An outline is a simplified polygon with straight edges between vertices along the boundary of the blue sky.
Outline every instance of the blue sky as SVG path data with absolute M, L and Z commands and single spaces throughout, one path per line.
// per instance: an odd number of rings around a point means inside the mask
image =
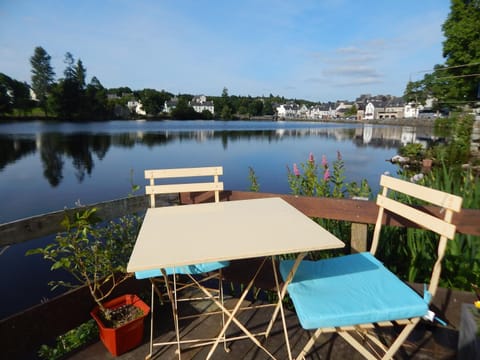
M 163 0 L 0 0 L 0 71 L 18 80 L 30 83 L 31 71 L 29 60 L 36 46 L 41 46 L 50 54 L 57 78 L 63 76 L 65 52 L 71 52 L 76 59 L 80 58 L 87 70 L 87 82 L 95 75 L 105 87 L 127 86 L 135 90 L 150 88 L 178 93 L 202 94 L 219 96 L 225 86 L 231 95 L 266 96 L 270 94 L 315 101 L 353 100 L 361 94 L 388 94 L 401 96 L 409 79 L 416 80 L 423 78 L 423 72 L 444 61 L 442 54 L 443 35 L 441 28 L 449 13 L 450 0 L 245 0 L 239 1 Z

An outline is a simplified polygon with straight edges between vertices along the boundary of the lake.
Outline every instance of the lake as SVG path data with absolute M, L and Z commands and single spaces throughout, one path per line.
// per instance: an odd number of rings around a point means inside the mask
M 124 197 L 130 193 L 132 183 L 142 186 L 146 184 L 143 174 L 143 169 L 220 165 L 224 167 L 224 189 L 247 191 L 250 185 L 249 168 L 254 168 L 262 192 L 289 193 L 286 168 L 307 161 L 311 152 L 319 162 L 324 154 L 330 164 L 340 151 L 344 161 L 346 181 L 359 181 L 367 179 L 374 192 L 378 191 L 379 176 L 386 171 L 396 175 L 397 167 L 386 160 L 394 156 L 401 145 L 414 141 L 426 142 L 432 137 L 432 128 L 309 122 L 204 121 L 119 121 L 79 123 L 31 122 L 0 124 L 0 218 L 1 223 L 81 204 L 87 204 Z M 51 265 L 38 256 L 23 256 L 28 248 L 42 246 L 48 240 L 40 239 L 4 249 L 0 257 L 0 290 L 4 307 L 0 308 L 0 318 L 54 296 L 46 283 L 58 274 L 48 272 Z M 35 281 L 30 280 L 35 273 Z

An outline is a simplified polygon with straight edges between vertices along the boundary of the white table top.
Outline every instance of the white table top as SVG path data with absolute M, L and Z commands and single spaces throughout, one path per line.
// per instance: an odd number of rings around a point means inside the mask
M 295 208 L 280 198 L 257 199 L 153 208 L 148 209 L 127 267 L 127 271 L 132 272 L 217 261 L 233 260 L 290 253 L 339 248 L 344 246 L 343 242 Z

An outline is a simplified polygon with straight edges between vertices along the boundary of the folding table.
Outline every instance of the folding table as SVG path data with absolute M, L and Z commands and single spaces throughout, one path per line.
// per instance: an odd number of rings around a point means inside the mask
M 298 253 L 300 260 L 308 251 L 324 250 L 344 247 L 344 243 L 339 239 L 282 199 L 277 197 L 268 198 L 154 208 L 148 208 L 126 270 L 132 272 L 190 265 L 209 262 L 264 257 L 272 257 L 276 255 Z M 219 305 L 229 318 L 212 348 L 207 358 L 211 356 L 222 336 L 232 321 L 258 346 L 266 352 L 270 357 L 275 358 L 260 343 L 250 331 L 234 317 L 253 282 L 253 279 L 243 293 L 233 311 L 224 308 Z M 287 330 L 280 300 L 279 311 L 281 311 L 286 343 L 290 355 Z M 285 289 L 280 290 L 276 277 L 279 298 L 283 297 Z

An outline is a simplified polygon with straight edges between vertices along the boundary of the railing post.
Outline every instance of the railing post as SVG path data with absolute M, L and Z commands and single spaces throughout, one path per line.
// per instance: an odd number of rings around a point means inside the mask
M 357 252 L 365 252 L 367 249 L 367 225 L 365 224 L 353 223 L 351 225 L 351 251 L 352 253 Z

